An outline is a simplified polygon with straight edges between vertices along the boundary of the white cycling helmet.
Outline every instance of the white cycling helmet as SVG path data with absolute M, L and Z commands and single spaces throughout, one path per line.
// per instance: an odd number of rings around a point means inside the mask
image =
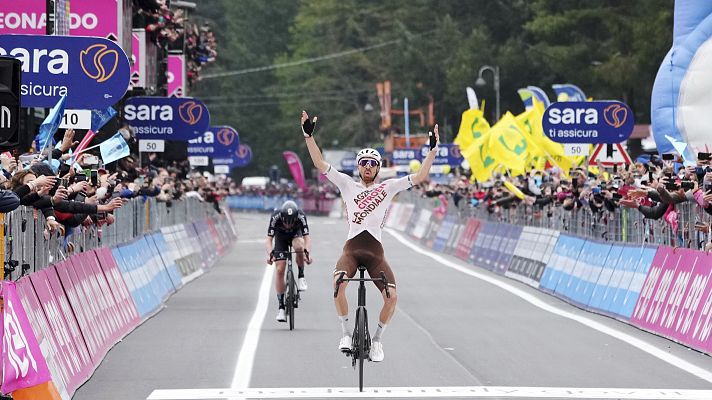
M 381 157 L 380 153 L 376 150 L 372 148 L 364 148 L 357 153 L 357 157 L 356 161 L 358 165 L 361 159 L 366 158 L 368 158 L 376 160 L 379 164 L 380 166 L 381 162 Z

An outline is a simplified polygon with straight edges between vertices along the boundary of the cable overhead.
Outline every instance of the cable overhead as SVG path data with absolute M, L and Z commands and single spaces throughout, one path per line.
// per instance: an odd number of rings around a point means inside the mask
M 210 74 L 206 74 L 201 77 L 202 80 L 240 75 L 277 69 L 296 66 L 323 61 L 339 58 L 353 54 L 364 52 L 385 47 L 403 42 L 403 39 L 397 39 L 373 45 L 358 48 L 311 58 L 279 64 L 274 64 L 266 66 L 237 70 L 221 72 Z M 428 31 L 410 36 L 413 37 L 417 37 L 426 35 L 435 32 L 435 30 Z

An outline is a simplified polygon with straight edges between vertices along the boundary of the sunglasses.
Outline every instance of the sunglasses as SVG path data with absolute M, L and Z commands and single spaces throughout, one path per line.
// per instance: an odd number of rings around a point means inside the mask
M 379 165 L 378 161 L 370 159 L 361 159 L 358 164 L 363 167 L 367 167 L 368 166 L 374 168 L 378 166 Z

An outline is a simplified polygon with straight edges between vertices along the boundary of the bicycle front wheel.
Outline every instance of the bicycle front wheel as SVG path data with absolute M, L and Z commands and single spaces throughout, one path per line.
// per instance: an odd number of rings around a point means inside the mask
M 356 350 L 359 366 L 359 391 L 363 393 L 363 381 L 364 361 L 368 356 L 366 346 L 367 322 L 365 310 L 358 308 L 356 316 L 356 332 L 357 330 Z
M 287 271 L 287 285 L 286 308 L 287 316 L 289 323 L 289 329 L 292 330 L 294 329 L 294 304 L 296 293 L 296 289 L 292 271 Z

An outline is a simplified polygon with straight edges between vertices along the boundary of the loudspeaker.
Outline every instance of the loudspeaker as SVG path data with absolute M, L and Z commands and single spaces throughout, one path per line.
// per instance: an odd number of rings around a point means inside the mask
M 21 63 L 19 59 L 8 57 L 0 57 L 0 149 L 4 150 L 8 150 L 17 146 L 19 142 L 20 112 L 20 93 L 21 71 Z

